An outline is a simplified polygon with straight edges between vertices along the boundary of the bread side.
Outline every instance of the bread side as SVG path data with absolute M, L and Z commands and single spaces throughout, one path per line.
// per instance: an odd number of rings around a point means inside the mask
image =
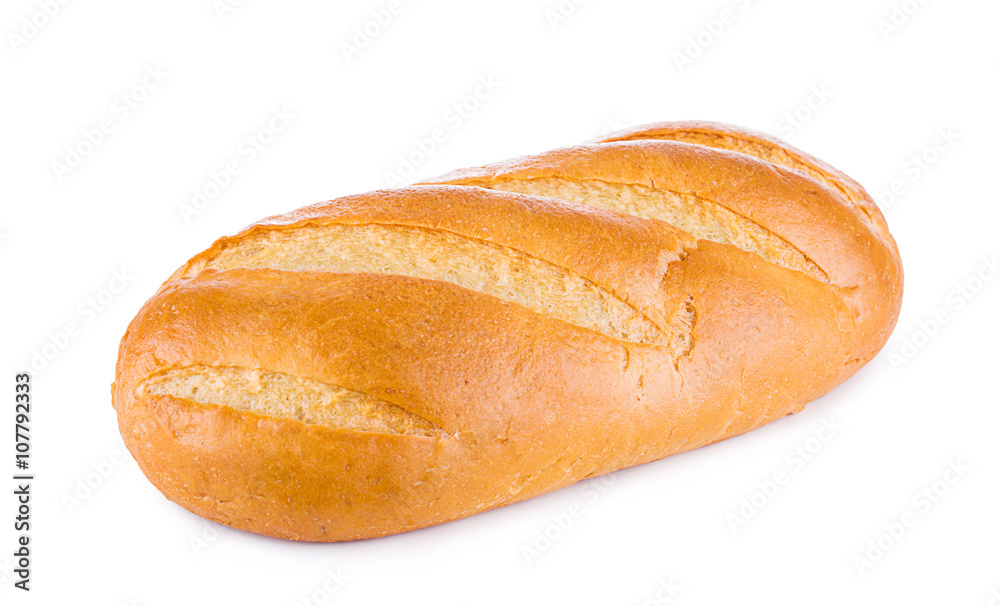
M 857 320 L 836 287 L 733 246 L 695 238 L 669 225 L 570 202 L 472 187 L 423 186 L 344 198 L 268 219 L 212 246 L 176 272 L 135 317 L 121 343 L 113 397 L 123 438 L 147 476 L 166 496 L 199 515 L 254 532 L 298 540 L 331 541 L 380 536 L 450 520 L 533 496 L 586 478 L 718 441 L 794 412 L 850 374 Z M 567 285 L 587 284 L 644 318 L 665 338 L 648 342 L 594 329 L 574 315 L 580 293 L 567 286 L 566 309 L 554 312 L 507 295 L 511 280 L 549 281 L 556 271 Z M 358 264 L 357 255 L 375 242 L 386 248 L 375 261 Z M 504 255 L 503 265 L 474 263 L 481 251 Z M 419 247 L 397 235 L 419 232 Z

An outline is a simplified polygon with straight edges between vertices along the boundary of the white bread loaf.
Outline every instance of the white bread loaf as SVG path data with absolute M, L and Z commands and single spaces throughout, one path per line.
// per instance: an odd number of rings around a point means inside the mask
M 123 439 L 147 476 L 167 497 L 199 515 L 242 529 L 296 540 L 337 541 L 380 536 L 452 520 L 533 496 L 588 478 L 722 440 L 796 411 L 852 374 L 881 348 L 898 315 L 902 275 L 897 251 L 875 207 L 818 179 L 815 175 L 743 153 L 696 144 L 646 140 L 593 144 L 456 173 L 440 180 L 456 184 L 424 185 L 347 197 L 267 219 L 217 243 L 179 269 L 143 307 L 122 339 L 113 394 Z

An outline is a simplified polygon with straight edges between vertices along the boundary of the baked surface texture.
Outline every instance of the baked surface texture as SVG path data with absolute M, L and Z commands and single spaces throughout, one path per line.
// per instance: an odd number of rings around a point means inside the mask
M 895 324 L 901 303 L 903 275 L 898 251 L 880 211 L 863 187 L 833 167 L 770 136 L 744 128 L 708 122 L 675 122 L 636 127 L 595 142 L 450 173 L 427 183 L 449 183 L 561 198 L 677 225 L 697 238 L 730 244 L 834 286 L 857 317 L 859 350 L 851 365 L 860 366 L 872 358 L 885 343 Z
M 553 490 L 587 478 L 720 441 L 797 411 L 854 373 L 879 350 L 896 320 L 902 279 L 898 254 L 880 216 L 857 210 L 865 204 L 807 174 L 748 154 L 689 142 L 643 140 L 585 145 L 454 174 L 437 183 L 349 196 L 264 220 L 196 255 L 170 277 L 136 315 L 121 342 L 112 397 L 125 443 L 150 481 L 170 499 L 200 516 L 264 535 L 306 541 L 341 541 L 381 536 L 446 522 Z

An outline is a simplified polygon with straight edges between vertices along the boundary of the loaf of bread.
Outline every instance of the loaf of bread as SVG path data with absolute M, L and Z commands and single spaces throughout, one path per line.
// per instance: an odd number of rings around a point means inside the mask
M 879 350 L 896 320 L 901 294 L 901 262 L 882 218 L 861 187 L 816 161 L 758 136 L 742 150 L 738 142 L 663 140 L 680 131 L 647 129 L 630 141 L 595 143 L 450 175 L 437 183 L 347 197 L 266 219 L 198 254 L 171 276 L 139 312 L 122 339 L 112 396 L 124 441 L 151 482 L 170 499 L 198 515 L 238 528 L 294 540 L 339 541 L 380 536 L 441 523 L 524 499 L 589 478 L 722 440 L 792 413 L 847 378 Z M 688 132 L 722 133 L 701 124 Z

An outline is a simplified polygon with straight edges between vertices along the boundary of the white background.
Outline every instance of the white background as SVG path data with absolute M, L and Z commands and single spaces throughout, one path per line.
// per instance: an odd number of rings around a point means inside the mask
M 1000 208 L 995 184 L 1000 97 L 996 2 L 917 0 L 717 0 L 709 2 L 595 0 L 563 4 L 566 20 L 553 21 L 559 1 L 402 0 L 402 10 L 355 56 L 343 50 L 388 2 L 244 2 L 221 16 L 212 0 L 151 3 L 116 1 L 67 2 L 49 19 L 35 0 L 5 0 L 1 17 L 0 269 L 4 406 L 0 428 L 0 602 L 163 605 L 227 603 L 268 604 L 323 603 L 550 604 L 939 604 L 981 606 L 1000 603 L 1000 399 L 997 394 L 1000 281 L 988 263 L 1000 253 Z M 577 143 L 619 127 L 678 118 L 732 122 L 775 134 L 847 171 L 879 198 L 904 260 L 906 283 L 902 317 L 884 352 L 846 383 L 799 414 L 737 438 L 458 522 L 384 539 L 324 546 L 277 541 L 209 524 L 165 500 L 142 476 L 119 437 L 109 395 L 119 338 L 145 299 L 187 257 L 261 217 L 334 197 L 384 187 L 404 155 L 418 157 L 408 182 L 456 168 Z M 54 341 L 63 346 L 34 373 L 32 587 L 30 597 L 13 587 L 13 373 Z M 251 161 L 238 147 L 267 126 L 275 109 L 294 116 Z M 440 126 L 447 137 L 421 159 L 417 142 Z M 224 188 L 211 188 L 213 175 L 234 160 L 240 170 Z M 186 221 L 181 212 L 205 188 L 217 195 Z M 880 535 L 909 511 L 916 522 L 897 539 Z M 758 487 L 782 470 L 790 480 L 766 499 Z M 545 532 L 558 536 L 529 561 L 524 552 Z M 879 561 L 861 571 L 858 562 L 882 536 Z M 81 150 L 79 165 L 66 174 L 53 163 L 69 163 L 67 146 Z M 103 122 L 110 130 L 88 151 L 86 133 Z M 480 79 L 494 80 L 496 89 L 470 101 Z M 552 525 L 570 511 L 583 511 L 558 534 Z M 448 110 L 464 101 L 477 108 L 462 119 Z M 745 499 L 758 504 L 734 532 Z M 959 477 L 945 474 L 950 462 L 969 468 Z M 831 436 L 821 431 L 825 420 L 841 427 Z M 672 582 L 679 588 L 673 596 L 657 588 Z M 323 584 L 337 569 L 346 581 Z M 794 452 L 811 446 L 809 462 Z

